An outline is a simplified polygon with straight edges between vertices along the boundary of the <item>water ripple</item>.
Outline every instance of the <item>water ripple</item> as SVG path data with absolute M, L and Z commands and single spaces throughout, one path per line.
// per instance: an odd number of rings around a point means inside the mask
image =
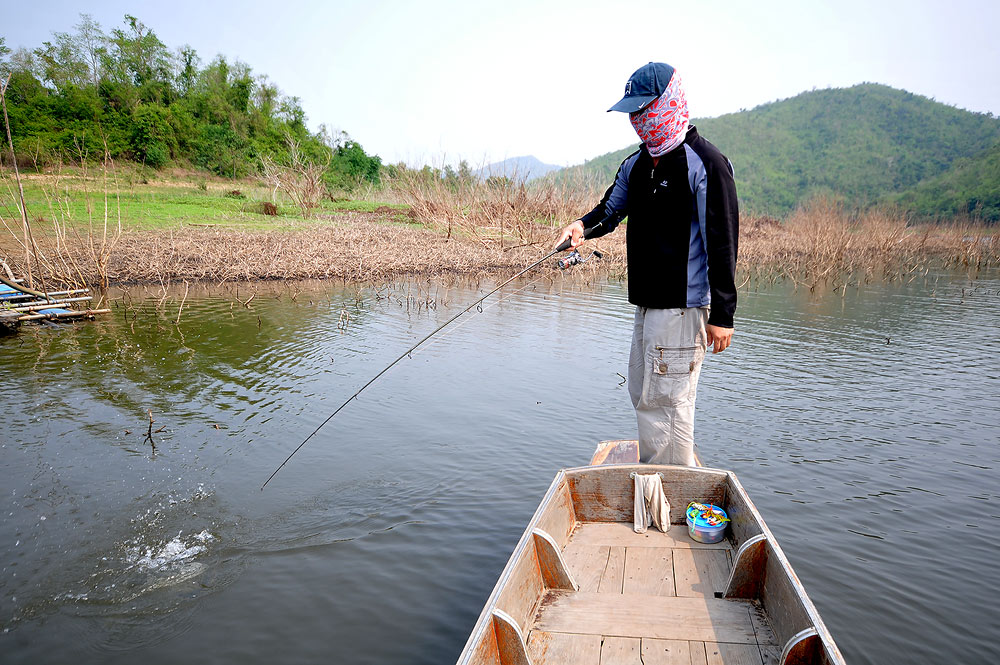
M 218 293 L 190 298 L 176 326 L 177 300 L 140 301 L 89 324 L 32 328 L 0 342 L 4 363 L 0 397 L 9 406 L 0 442 L 5 507 L 0 529 L 0 623 L 18 645 L 3 654 L 11 662 L 71 662 L 84 654 L 105 662 L 254 662 L 319 661 L 434 663 L 454 660 L 518 537 L 557 469 L 586 461 L 596 440 L 633 435 L 635 417 L 619 375 L 627 365 L 632 315 L 623 284 L 582 285 L 549 278 L 514 285 L 397 365 L 328 424 L 265 490 L 258 487 L 287 454 L 344 400 L 403 351 L 492 287 L 488 284 L 395 284 L 375 292 L 322 284 L 259 293 L 248 308 Z M 1000 586 L 998 572 L 984 565 L 999 545 L 996 470 L 1000 463 L 1000 378 L 995 371 L 1000 279 L 931 274 L 908 285 L 868 285 L 831 298 L 784 289 L 742 294 L 733 348 L 706 360 L 698 400 L 697 443 L 709 464 L 736 469 L 851 662 L 961 662 L 1000 661 L 996 642 L 967 630 L 1000 608 L 982 590 Z M 155 448 L 144 438 L 152 411 Z M 987 331 L 971 344 L 969 330 Z

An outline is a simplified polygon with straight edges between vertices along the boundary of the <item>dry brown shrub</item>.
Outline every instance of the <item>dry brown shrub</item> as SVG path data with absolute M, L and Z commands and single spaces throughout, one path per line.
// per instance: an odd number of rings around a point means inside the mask
M 942 256 L 949 267 L 973 269 L 977 270 L 1000 263 L 1000 237 L 995 228 L 967 218 L 959 218 L 943 226 L 931 227 L 932 231 L 925 230 L 926 237 L 924 241 L 929 252 Z
M 555 239 L 557 228 L 539 226 L 534 245 L 506 245 L 476 237 L 446 234 L 437 230 L 385 223 L 398 214 L 398 209 L 388 207 L 375 213 L 343 213 L 332 220 L 337 224 L 309 226 L 297 231 L 238 232 L 233 230 L 188 228 L 180 232 L 127 232 L 118 239 L 116 251 L 108 257 L 105 274 L 112 284 L 201 280 L 220 282 L 271 279 L 336 278 L 351 281 L 376 282 L 408 276 L 469 275 L 479 277 L 504 277 L 539 259 Z M 878 210 L 853 216 L 826 205 L 805 209 L 784 224 L 768 218 L 745 216 L 741 223 L 739 282 L 789 280 L 804 288 L 815 289 L 822 285 L 835 289 L 872 280 L 904 279 L 933 265 L 974 269 L 999 263 L 1000 245 L 988 227 L 965 222 L 942 228 L 931 226 L 904 227 L 905 217 Z M 586 257 L 592 248 L 601 250 L 605 258 L 574 267 L 562 274 L 597 280 L 600 276 L 625 277 L 625 232 L 620 231 L 587 243 L 582 250 Z M 60 243 L 58 260 L 92 283 L 98 279 L 101 270 L 86 243 Z
M 832 286 L 834 290 L 868 281 L 905 279 L 932 266 L 982 268 L 1000 262 L 1000 253 L 996 235 L 987 226 L 964 221 L 947 226 L 910 225 L 906 214 L 893 209 L 875 208 L 850 215 L 841 205 L 826 199 L 815 199 L 802 206 L 782 224 L 767 218 L 746 217 L 741 223 L 739 268 L 742 281 L 788 279 L 813 291 L 820 285 Z
M 502 243 L 479 228 L 476 233 L 453 233 L 451 237 L 439 227 L 419 229 L 384 223 L 399 214 L 398 208 L 384 207 L 373 213 L 345 213 L 333 218 L 338 224 L 288 232 L 236 232 L 229 230 L 186 230 L 182 233 L 126 234 L 121 240 L 120 257 L 110 268 L 112 277 L 120 282 L 172 280 L 233 280 L 331 278 L 359 281 L 378 281 L 408 276 L 461 275 L 503 277 L 538 259 L 554 240 L 558 229 L 542 224 L 529 231 L 535 243 Z M 878 209 L 850 216 L 838 205 L 818 200 L 783 223 L 771 218 L 746 215 L 741 221 L 739 281 L 791 279 L 797 286 L 813 289 L 823 285 L 838 289 L 865 281 L 903 279 L 932 265 L 981 267 L 999 262 L 998 242 L 988 227 L 964 223 L 945 228 L 927 226 L 907 227 L 905 215 Z M 626 274 L 625 232 L 620 231 L 586 243 L 583 254 L 599 248 L 605 258 L 575 267 L 563 274 L 591 279 L 605 274 L 618 279 Z M 424 200 L 429 209 L 446 205 L 442 201 Z M 589 205 L 582 205 L 564 218 L 574 217 Z
M 447 179 L 422 171 L 405 170 L 387 185 L 404 202 L 411 206 L 414 219 L 428 228 L 443 232 L 447 237 L 460 236 L 472 238 L 484 243 L 497 243 L 502 247 L 538 244 L 548 242 L 555 227 L 561 226 L 588 211 L 599 199 L 598 189 L 583 183 L 562 184 L 547 180 L 528 182 L 522 177 L 495 177 L 484 180 L 474 177 Z
M 293 232 L 236 232 L 229 230 L 190 229 L 182 233 L 124 234 L 117 260 L 111 268 L 114 279 L 120 283 L 166 280 L 210 280 L 220 282 L 239 280 L 330 278 L 363 281 L 382 281 L 408 275 L 427 275 L 462 274 L 487 276 L 508 273 L 538 258 L 537 251 L 527 246 L 506 251 L 467 239 L 448 239 L 441 233 L 387 224 L 371 213 L 347 213 L 338 219 L 344 224 L 325 227 L 313 227 Z
M 5 184 L 6 196 L 0 196 L 0 225 L 4 232 L 0 245 L 0 259 L 13 274 L 26 277 L 29 287 L 50 291 L 65 287 L 74 288 L 89 285 L 104 287 L 109 286 L 108 267 L 122 233 L 118 173 L 115 163 L 106 153 L 98 175 L 91 175 L 88 160 L 81 160 L 80 177 L 64 175 L 62 161 L 52 171 L 35 180 L 46 200 L 47 214 L 30 213 L 35 219 L 29 223 L 24 198 L 15 194 L 14 186 L 20 174 L 0 169 L 0 181 Z M 86 203 L 86 219 L 75 217 L 69 199 L 79 191 L 84 191 Z M 95 207 L 89 193 L 94 188 L 101 192 L 101 203 Z M 86 184 L 69 183 L 78 179 Z M 22 226 L 23 234 L 17 231 Z

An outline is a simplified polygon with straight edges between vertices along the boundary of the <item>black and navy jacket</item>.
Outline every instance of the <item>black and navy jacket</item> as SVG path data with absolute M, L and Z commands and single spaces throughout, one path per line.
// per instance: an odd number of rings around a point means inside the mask
M 581 219 L 585 228 L 604 222 L 590 237 L 598 237 L 611 232 L 627 216 L 628 301 L 638 306 L 653 308 L 677 308 L 710 306 L 709 324 L 732 328 L 737 299 L 735 274 L 738 240 L 738 205 L 732 164 L 717 148 L 699 135 L 692 125 L 683 143 L 659 158 L 656 167 L 644 146 L 626 158 L 619 168 L 614 182 L 598 205 Z

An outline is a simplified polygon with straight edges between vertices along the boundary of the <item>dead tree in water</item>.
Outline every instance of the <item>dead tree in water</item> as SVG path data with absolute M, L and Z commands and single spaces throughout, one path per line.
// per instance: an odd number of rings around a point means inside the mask
M 152 416 L 151 409 L 147 411 L 149 422 L 148 428 L 145 440 L 148 440 L 152 447 L 155 451 L 155 443 L 152 437 L 152 426 L 155 421 Z

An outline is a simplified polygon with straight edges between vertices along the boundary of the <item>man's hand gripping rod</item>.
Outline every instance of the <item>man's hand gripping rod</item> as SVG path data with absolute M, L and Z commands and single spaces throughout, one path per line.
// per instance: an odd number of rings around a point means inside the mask
M 334 411 L 308 436 L 302 441 L 282 463 L 278 466 L 261 487 L 261 491 L 299 450 L 325 425 L 364 390 L 400 361 L 407 357 L 415 350 L 457 319 L 475 307 L 482 311 L 481 305 L 483 301 L 517 278 L 541 264 L 556 254 L 571 248 L 572 238 L 568 238 L 548 254 L 517 273 L 483 296 L 473 302 L 408 349 L 373 377 L 346 400 Z M 606 218 L 597 224 L 584 230 L 584 239 L 589 238 L 610 218 Z

